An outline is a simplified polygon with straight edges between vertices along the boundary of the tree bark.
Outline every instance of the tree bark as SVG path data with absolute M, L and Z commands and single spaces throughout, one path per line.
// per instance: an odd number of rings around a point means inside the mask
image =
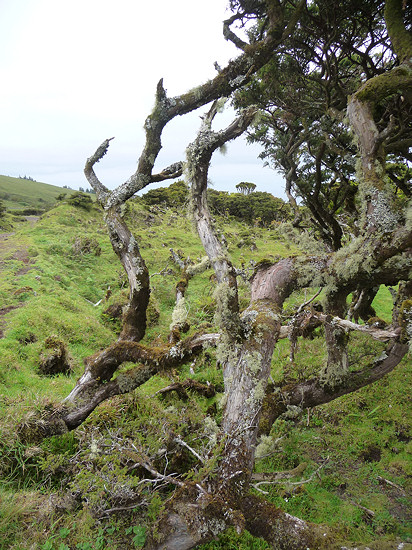
M 396 341 L 389 344 L 386 350 L 378 358 L 362 369 L 353 372 L 338 386 L 332 388 L 325 385 L 322 379 L 316 378 L 282 388 L 270 388 L 276 390 L 272 395 L 269 391 L 265 398 L 264 407 L 264 413 L 259 430 L 259 434 L 268 433 L 276 419 L 287 411 L 288 406 L 293 405 L 303 409 L 315 407 L 332 401 L 342 396 L 356 391 L 381 379 L 395 369 L 408 352 L 408 343 Z
M 110 240 L 113 248 L 121 263 L 127 275 L 129 284 L 129 304 L 124 308 L 122 322 L 122 328 L 119 340 L 126 341 L 138 342 L 144 337 L 146 330 L 146 313 L 149 301 L 150 293 L 150 284 L 149 273 L 145 263 L 140 253 L 138 244 L 123 219 L 118 208 L 111 208 L 105 212 L 105 221 L 108 228 Z

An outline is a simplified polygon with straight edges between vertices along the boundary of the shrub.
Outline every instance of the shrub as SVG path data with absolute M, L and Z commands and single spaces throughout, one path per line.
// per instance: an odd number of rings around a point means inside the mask
M 162 187 L 148 191 L 142 197 L 143 202 L 148 205 L 163 204 L 169 207 L 175 207 L 184 205 L 186 203 L 188 196 L 188 186 L 184 181 L 180 180 L 172 184 L 168 187 Z
M 84 237 L 80 236 L 76 236 L 74 243 L 72 246 L 73 253 L 77 256 L 80 256 L 86 254 L 93 254 L 96 256 L 101 256 L 101 248 L 98 242 L 95 238 Z
M 213 190 L 208 190 L 208 200 L 212 213 L 217 214 L 227 214 L 239 220 L 252 224 L 257 220 L 264 225 L 268 225 L 274 221 L 285 221 L 291 218 L 290 206 L 281 199 L 274 196 L 266 192 L 254 192 L 247 195 L 240 193 L 230 193 Z
M 93 205 L 93 201 L 91 197 L 88 195 L 84 193 L 80 192 L 76 192 L 71 195 L 67 200 L 68 203 L 73 206 L 85 209 L 85 210 L 90 211 Z
M 6 211 L 6 208 L 3 201 L 0 198 L 0 218 L 4 216 Z
M 45 339 L 44 345 L 45 351 L 41 354 L 38 369 L 40 373 L 46 376 L 52 376 L 61 373 L 67 374 L 71 372 L 72 368 L 66 344 L 53 335 Z

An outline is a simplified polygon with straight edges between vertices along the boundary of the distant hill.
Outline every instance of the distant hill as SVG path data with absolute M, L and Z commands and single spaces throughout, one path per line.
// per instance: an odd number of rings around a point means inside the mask
M 26 179 L 0 175 L 0 198 L 4 203 L 8 210 L 18 210 L 32 208 L 46 210 L 55 204 L 56 199 L 59 194 L 64 193 L 70 194 L 77 191 Z

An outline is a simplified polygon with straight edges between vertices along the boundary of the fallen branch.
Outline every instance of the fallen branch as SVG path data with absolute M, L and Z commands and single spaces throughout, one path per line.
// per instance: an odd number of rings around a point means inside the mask
M 315 476 L 319 477 L 319 473 L 329 461 L 329 457 L 327 457 L 323 464 L 318 467 L 311 475 L 308 479 L 295 482 L 288 481 L 286 482 L 288 486 L 299 486 L 304 484 L 309 483 L 313 480 Z M 268 492 L 260 489 L 260 485 L 267 484 L 271 485 L 276 484 L 280 484 L 285 483 L 285 478 L 280 479 L 276 478 L 271 480 L 263 480 L 256 483 L 252 484 L 252 487 L 264 494 L 268 494 Z M 274 475 L 281 475 L 281 473 L 277 473 Z M 296 469 L 298 469 L 303 465 L 299 465 L 301 466 Z M 294 477 L 293 475 L 289 477 Z
M 110 515 L 111 514 L 124 511 L 137 509 L 136 508 L 139 506 L 148 506 L 148 502 L 146 500 L 142 500 L 131 505 L 119 507 L 116 507 L 108 509 L 103 510 L 99 516 L 97 516 L 97 519 L 101 519 Z
M 377 478 L 380 484 L 385 483 L 395 488 L 401 492 L 405 494 L 405 490 L 403 488 L 396 484 L 380 476 L 377 477 Z
M 204 464 L 205 463 L 205 459 L 202 457 L 191 447 L 184 441 L 178 436 L 175 439 L 174 437 L 174 442 L 184 447 L 190 451 L 198 460 Z
M 367 508 L 352 501 L 350 501 L 352 505 L 360 509 L 366 513 L 370 518 L 373 518 L 375 516 L 375 512 Z
M 180 487 L 184 487 L 186 485 L 184 483 L 172 476 L 179 474 L 172 474 L 168 475 L 162 474 L 155 469 L 150 463 L 148 459 L 141 458 L 141 453 L 132 442 L 132 446 L 135 452 L 130 452 L 129 450 L 128 456 L 135 461 L 133 465 L 129 467 L 129 472 L 139 467 L 146 469 L 153 477 L 154 475 L 155 480 L 142 480 L 142 482 L 164 481 L 164 482 L 173 484 Z
M 322 292 L 323 288 L 324 287 L 320 287 L 318 291 L 308 300 L 300 305 L 297 311 L 297 315 L 298 314 L 306 307 L 312 302 L 313 302 L 318 295 Z
M 166 265 L 161 271 L 156 273 L 152 273 L 150 276 L 150 279 L 154 277 L 155 276 L 162 276 L 169 275 L 170 273 L 170 269 L 168 268 L 168 264 L 166 264 Z
M 170 248 L 169 250 L 171 254 L 171 256 L 174 262 L 183 270 L 185 269 L 186 265 L 185 263 L 180 257 L 174 250 L 175 249 Z
M 86 301 L 95 307 L 96 307 L 101 304 L 101 302 L 104 300 L 102 299 L 101 299 L 97 302 L 95 303 L 85 298 Z
M 305 462 L 300 464 L 296 468 L 280 472 L 274 472 L 270 473 L 266 472 L 258 473 L 253 473 L 251 478 L 253 481 L 257 481 L 262 482 L 266 481 L 270 482 L 275 481 L 279 481 L 285 479 L 289 479 L 297 476 L 303 473 L 307 467 L 307 463 Z

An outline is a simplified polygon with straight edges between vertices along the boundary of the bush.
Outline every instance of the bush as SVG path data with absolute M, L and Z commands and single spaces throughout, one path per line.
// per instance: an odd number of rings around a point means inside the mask
M 82 208 L 88 211 L 90 211 L 93 205 L 93 201 L 91 197 L 88 195 L 84 193 L 80 192 L 76 192 L 71 195 L 67 200 L 68 204 L 69 204 L 76 207 Z
M 266 192 L 252 192 L 247 195 L 240 193 L 230 193 L 213 190 L 208 190 L 208 200 L 211 211 L 215 214 L 227 214 L 239 220 L 252 224 L 258 221 L 264 225 L 268 225 L 274 221 L 285 221 L 291 218 L 290 206 L 281 199 L 274 196 Z
M 67 374 L 71 372 L 72 368 L 70 358 L 65 343 L 54 336 L 46 338 L 44 345 L 45 351 L 41 354 L 38 369 L 41 374 L 47 376 L 52 376 L 61 373 Z
M 184 205 L 186 203 L 188 196 L 188 186 L 184 181 L 180 180 L 172 184 L 168 187 L 163 187 L 151 190 L 144 194 L 142 197 L 143 202 L 148 205 L 163 204 L 169 207 L 176 207 Z
M 80 236 L 76 236 L 72 248 L 73 252 L 76 256 L 80 256 L 86 254 L 92 254 L 96 256 L 101 256 L 101 248 L 98 242 L 95 238 L 84 237 Z
M 45 210 L 40 208 L 26 207 L 28 208 L 20 209 L 16 209 L 12 211 L 13 215 L 20 216 L 40 215 L 44 214 Z

